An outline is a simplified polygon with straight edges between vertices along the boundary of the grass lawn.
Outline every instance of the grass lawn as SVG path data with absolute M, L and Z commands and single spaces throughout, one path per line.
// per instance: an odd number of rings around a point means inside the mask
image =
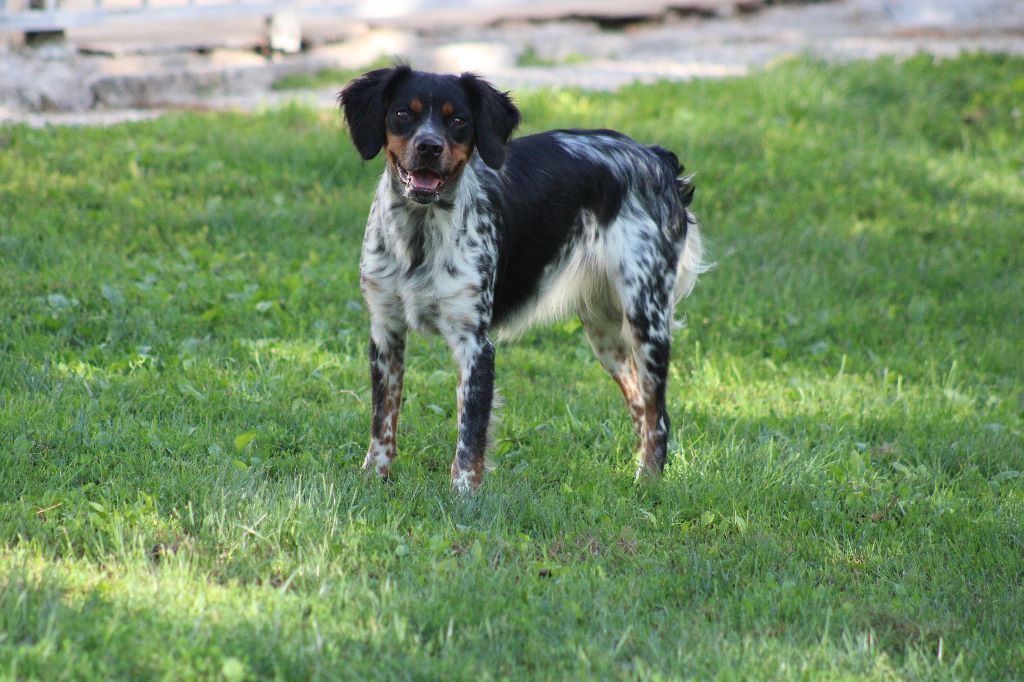
M 454 368 L 440 340 L 411 337 L 395 484 L 364 479 L 359 468 L 368 440 L 367 318 L 358 289 L 357 252 L 380 161 L 361 163 L 334 113 L 291 108 L 250 116 L 185 113 L 106 129 L 0 129 L 0 679 L 281 678 L 997 679 L 1024 678 L 1024 87 L 1024 59 L 978 56 L 936 63 L 927 58 L 830 66 L 796 60 L 748 78 L 628 88 L 615 95 L 552 91 L 519 94 L 527 132 L 554 127 L 613 127 L 672 148 L 699 176 L 695 206 L 719 264 L 683 306 L 690 326 L 677 333 L 669 387 L 674 441 L 666 477 L 656 485 L 634 486 L 630 425 L 616 386 L 599 368 L 576 321 L 539 330 L 498 352 L 498 381 L 507 400 L 490 475 L 478 496 L 462 500 L 449 492 L 448 468 L 454 449 Z

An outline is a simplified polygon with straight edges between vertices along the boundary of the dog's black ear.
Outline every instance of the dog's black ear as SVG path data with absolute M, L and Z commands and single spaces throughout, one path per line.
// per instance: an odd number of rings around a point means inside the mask
M 483 161 L 492 168 L 499 169 L 504 163 L 507 142 L 520 121 L 520 113 L 507 92 L 500 92 L 489 83 L 472 73 L 466 72 L 460 78 L 460 82 L 470 96 L 474 111 L 476 147 Z
M 338 95 L 338 101 L 348 126 L 353 143 L 363 159 L 368 160 L 376 156 L 386 141 L 385 116 L 388 96 L 392 88 L 405 76 L 411 72 L 410 67 L 403 65 L 371 71 L 350 82 Z

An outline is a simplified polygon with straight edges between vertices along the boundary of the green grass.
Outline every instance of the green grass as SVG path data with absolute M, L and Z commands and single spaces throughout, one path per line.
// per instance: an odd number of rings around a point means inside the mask
M 684 305 L 690 326 L 677 334 L 671 373 L 672 455 L 662 482 L 634 487 L 630 427 L 616 387 L 594 362 L 577 322 L 542 329 L 499 351 L 499 383 L 507 400 L 491 473 L 475 499 L 454 498 L 447 482 L 455 431 L 453 366 L 438 339 L 411 339 L 395 484 L 365 480 L 358 469 L 368 440 L 367 319 L 357 285 L 358 245 L 380 162 L 360 163 L 334 113 L 292 108 L 251 116 L 184 113 L 107 129 L 0 127 L 0 676 L 6 679 L 389 678 L 1011 679 L 1024 677 L 1024 276 L 1024 140 L 1022 59 L 975 56 L 935 63 L 927 58 L 827 66 L 797 60 L 748 78 L 627 88 L 616 95 L 553 91 L 521 94 L 526 132 L 558 126 L 608 126 L 673 148 L 698 175 L 696 206 L 718 264 Z

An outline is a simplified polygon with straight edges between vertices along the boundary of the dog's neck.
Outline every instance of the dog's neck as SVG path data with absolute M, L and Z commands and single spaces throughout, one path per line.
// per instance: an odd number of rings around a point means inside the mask
M 401 184 L 395 177 L 390 164 L 382 175 L 377 191 L 376 210 L 380 211 L 381 223 L 385 230 L 390 233 L 395 254 L 407 269 L 414 270 L 425 261 L 433 261 L 436 256 L 461 248 L 463 241 L 460 237 L 474 221 L 469 221 L 469 208 L 479 203 L 479 196 L 483 192 L 478 171 L 475 167 L 476 156 L 466 165 L 457 181 L 451 185 L 449 194 L 430 204 L 419 204 L 406 197 Z

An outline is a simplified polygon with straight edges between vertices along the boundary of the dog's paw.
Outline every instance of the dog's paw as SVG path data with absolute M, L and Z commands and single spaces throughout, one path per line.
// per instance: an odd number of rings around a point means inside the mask
M 392 458 L 382 447 L 371 445 L 365 459 L 362 467 L 363 471 L 369 474 L 375 474 L 385 480 L 390 480 L 390 467 Z
M 482 466 L 480 470 L 460 468 L 457 461 L 453 463 L 451 474 L 451 481 L 452 487 L 458 494 L 474 494 L 479 487 L 482 481 Z

